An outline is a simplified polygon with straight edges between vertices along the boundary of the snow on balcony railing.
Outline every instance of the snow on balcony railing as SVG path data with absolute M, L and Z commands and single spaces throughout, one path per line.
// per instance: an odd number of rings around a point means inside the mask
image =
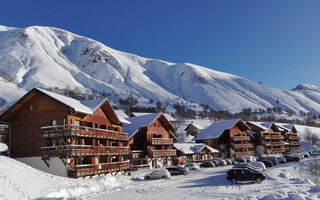
M 120 132 L 112 130 L 96 128 L 82 126 L 78 126 L 72 125 L 68 124 L 70 125 L 63 125 L 47 126 L 41 127 L 41 132 L 43 133 L 42 137 L 53 137 L 58 136 L 79 135 L 89 137 L 104 137 L 112 139 L 128 140 L 128 134 L 123 132 Z
M 233 144 L 233 146 L 232 144 L 233 148 L 238 149 L 249 148 L 253 148 L 253 144 Z
M 172 156 L 176 156 L 176 150 L 174 149 L 171 149 L 167 150 L 150 150 L 149 152 L 149 156 L 154 157 L 163 157 Z
M 64 154 L 73 155 L 84 154 L 91 155 L 96 154 L 117 155 L 126 155 L 130 153 L 130 148 L 128 147 L 108 146 L 103 146 L 83 145 L 61 145 L 59 146 L 55 146 L 41 147 L 41 149 L 45 155 L 55 155 Z
M 172 138 L 152 138 L 151 142 L 152 144 L 153 145 L 172 145 L 174 142 Z
M 250 136 L 234 136 L 230 138 L 232 139 L 230 140 L 235 141 L 249 141 L 250 140 Z

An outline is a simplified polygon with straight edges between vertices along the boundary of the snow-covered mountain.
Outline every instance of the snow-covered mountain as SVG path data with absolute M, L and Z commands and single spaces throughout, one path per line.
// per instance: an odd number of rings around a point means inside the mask
M 84 92 L 90 88 L 108 94 L 110 98 L 133 96 L 141 102 L 146 102 L 150 100 L 173 103 L 177 101 L 188 102 L 194 102 L 200 104 L 206 104 L 217 110 L 228 110 L 232 112 L 240 111 L 244 108 L 257 108 L 280 107 L 284 110 L 288 108 L 296 112 L 303 111 L 310 111 L 320 113 L 320 88 L 315 86 L 301 85 L 291 91 L 283 90 L 266 86 L 231 74 L 220 72 L 189 63 L 178 64 L 155 59 L 144 58 L 139 56 L 115 50 L 106 46 L 99 42 L 61 29 L 55 28 L 35 26 L 24 28 L 16 28 L 0 26 L 0 97 L 8 103 L 18 98 L 24 93 L 34 87 L 52 87 L 76 89 Z

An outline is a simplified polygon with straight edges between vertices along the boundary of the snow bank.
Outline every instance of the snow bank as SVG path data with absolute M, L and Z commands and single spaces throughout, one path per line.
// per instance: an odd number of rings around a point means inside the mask
M 8 150 L 8 146 L 6 144 L 2 143 L 0 143 L 0 152 L 4 152 Z

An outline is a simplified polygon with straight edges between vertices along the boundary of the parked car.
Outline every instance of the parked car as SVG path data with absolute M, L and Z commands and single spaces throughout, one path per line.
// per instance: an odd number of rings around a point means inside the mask
M 227 165 L 232 165 L 233 164 L 231 159 L 227 159 L 225 160 L 227 163 Z
M 150 173 L 145 175 L 144 178 L 145 180 L 160 179 L 167 179 L 171 177 L 171 175 L 168 170 L 164 169 L 159 169 L 155 170 Z
M 282 163 L 282 164 L 287 162 L 285 158 L 282 156 L 278 157 L 276 157 L 278 161 L 278 163 Z
M 226 166 L 227 164 L 228 163 L 224 160 L 219 160 L 220 167 L 221 166 Z
M 189 169 L 190 170 L 198 170 L 200 168 L 198 164 L 193 163 L 189 163 L 184 166 L 184 167 Z
M 277 157 L 273 156 L 268 156 L 270 157 L 266 157 L 263 159 L 267 159 L 272 161 L 274 165 L 274 166 L 279 164 L 278 163 Z
M 245 168 L 261 172 L 264 171 L 262 169 L 254 166 L 248 163 L 239 163 L 234 165 L 233 164 L 233 168 Z
M 253 156 L 242 156 L 241 158 L 245 159 L 247 163 L 248 162 L 252 162 L 256 161 L 256 158 Z
M 245 163 L 246 161 L 246 159 L 242 158 L 236 158 L 233 160 L 239 163 Z
M 310 153 L 308 152 L 303 152 L 302 154 L 305 158 L 309 158 L 310 157 Z
M 266 171 L 266 167 L 264 163 L 259 161 L 254 161 L 256 162 L 250 162 L 250 164 L 263 170 L 264 171 Z
M 239 181 L 253 181 L 257 183 L 261 183 L 262 181 L 266 179 L 266 177 L 263 173 L 253 170 L 248 169 L 234 168 L 236 169 L 232 169 L 227 172 L 227 180 L 229 180 L 233 183 L 237 183 Z
M 168 170 L 171 175 L 187 175 L 189 173 L 185 168 L 178 166 L 173 166 L 165 168 Z
M 268 159 L 260 159 L 260 162 L 265 163 L 263 164 L 267 167 L 273 167 L 274 165 L 272 161 Z
M 302 159 L 298 156 L 292 155 L 284 155 L 284 159 L 285 158 L 287 162 L 298 162 Z
M 314 150 L 311 152 L 311 156 L 320 156 L 320 149 L 316 149 L 318 150 Z
M 221 166 L 221 165 L 219 161 L 220 160 L 213 160 L 212 162 L 214 163 L 216 167 Z
M 215 164 L 213 162 L 209 161 L 207 162 L 201 163 L 200 166 L 202 168 L 206 168 L 215 167 Z

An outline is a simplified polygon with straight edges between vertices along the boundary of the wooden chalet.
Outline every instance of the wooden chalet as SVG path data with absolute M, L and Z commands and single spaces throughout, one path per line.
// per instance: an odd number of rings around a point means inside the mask
M 165 167 L 171 164 L 172 158 L 176 156 L 176 151 L 173 147 L 173 145 L 177 140 L 174 133 L 175 132 L 175 128 L 168 120 L 163 113 L 156 113 L 154 114 L 142 115 L 140 116 L 127 118 L 126 120 L 130 121 L 131 125 L 124 126 L 124 131 L 129 134 L 129 144 L 132 154 L 131 161 L 133 169 L 146 168 L 150 168 Z
M 128 140 L 128 135 L 122 132 L 122 123 L 113 110 L 107 99 L 86 101 L 80 101 L 44 90 L 35 87 L 0 116 L 0 120 L 10 123 L 11 127 L 11 145 L 10 143 L 11 156 L 32 165 L 37 168 L 62 176 L 74 177 L 93 176 L 93 175 L 110 173 L 114 174 L 129 170 L 130 166 Z
M 177 151 L 177 157 L 173 160 L 175 160 L 174 164 L 182 165 L 190 162 L 201 163 L 207 161 L 211 161 L 215 159 L 217 159 L 217 155 L 219 151 L 205 144 L 189 142 L 190 143 L 174 143 L 174 147 Z
M 187 135 L 196 136 L 200 131 L 204 129 L 204 127 L 199 124 L 193 123 L 191 120 L 191 123 L 183 130 L 185 131 Z
M 280 154 L 285 152 L 285 144 L 283 140 L 284 138 L 281 134 L 279 129 L 274 122 L 253 122 L 249 121 L 245 123 L 250 127 L 250 128 L 254 137 L 255 150 L 257 155 L 267 154 Z
M 212 123 L 209 127 L 201 131 L 193 140 L 198 143 L 203 143 L 218 150 L 220 152 L 219 155 L 224 158 L 236 158 L 244 156 L 254 156 L 253 145 L 253 136 L 248 132 L 249 128 L 242 120 L 238 119 L 230 120 Z
M 301 146 L 300 139 L 301 139 L 297 134 L 297 130 L 293 124 L 282 125 L 276 124 L 280 131 L 282 136 L 285 138 L 283 140 L 285 144 L 285 151 L 288 152 L 300 152 L 301 150 Z

